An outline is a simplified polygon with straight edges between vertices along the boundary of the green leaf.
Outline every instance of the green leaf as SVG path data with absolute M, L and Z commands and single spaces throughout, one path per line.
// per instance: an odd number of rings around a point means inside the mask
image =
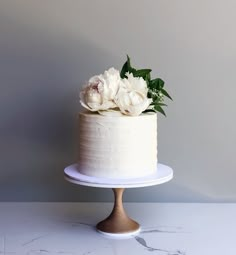
M 120 74 L 121 78 L 127 78 L 125 74 L 128 73 L 126 72 L 133 73 L 133 75 L 136 71 L 137 70 L 131 67 L 130 57 L 127 55 L 127 60 L 124 64 L 121 70 Z
M 150 91 L 148 91 L 147 96 L 148 98 L 152 98 L 152 95 Z
M 138 70 L 132 67 L 131 64 L 130 58 L 127 54 L 127 59 L 122 68 L 120 74 L 121 78 L 127 78 L 126 73 L 132 73 L 134 77 L 141 77 L 145 80 L 147 84 L 148 90 L 147 97 L 152 99 L 151 108 L 147 109 L 143 112 L 159 112 L 165 116 L 167 116 L 166 115 L 162 107 L 167 106 L 164 102 L 164 97 L 168 97 L 169 99 L 173 100 L 166 90 L 164 88 L 165 82 L 160 78 L 158 78 L 151 80 L 151 69 L 140 69 Z
M 166 104 L 162 103 L 158 103 L 159 106 L 168 106 Z
M 158 80 L 158 86 L 161 88 L 163 88 L 165 83 L 161 78 L 156 79 Z
M 149 73 L 147 74 L 146 75 L 144 79 L 146 80 L 148 87 L 149 85 L 149 83 L 151 79 L 151 74 Z
M 130 59 L 130 58 L 127 54 L 127 60 L 122 67 L 120 74 L 121 78 L 125 78 L 126 76 L 125 75 L 129 70 L 131 68 Z
M 165 116 L 167 115 L 165 113 L 161 106 L 157 105 L 155 105 L 154 108 L 155 110 L 161 113 Z
M 128 66 L 126 61 L 125 64 L 124 64 L 120 73 L 121 78 L 126 78 L 125 74 L 128 72 Z
M 150 69 L 139 69 L 141 70 L 137 70 L 133 73 L 134 77 L 141 77 L 145 79 L 149 74 L 149 76 L 150 78 L 150 74 L 152 70 Z
M 146 109 L 144 112 L 144 113 L 149 112 L 157 112 L 153 109 Z
M 150 81 L 150 88 L 153 89 L 161 90 L 164 86 L 165 82 L 161 79 L 159 78 L 157 78 Z
M 127 71 L 130 73 L 133 73 L 133 75 L 138 71 L 134 68 L 133 67 L 129 67 L 131 68 Z
M 152 102 L 151 105 L 165 106 L 168 106 L 166 104 L 158 102 L 159 101 L 154 101 L 156 102 Z
M 173 101 L 172 97 L 170 96 L 166 90 L 162 88 L 161 90 L 162 94 L 169 98 L 169 99 Z

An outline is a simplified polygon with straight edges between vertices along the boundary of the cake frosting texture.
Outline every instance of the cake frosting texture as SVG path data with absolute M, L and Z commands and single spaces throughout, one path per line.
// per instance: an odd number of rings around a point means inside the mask
M 96 177 L 115 178 L 119 179 L 126 178 L 136 178 L 146 176 L 154 173 L 157 169 L 157 114 L 153 113 L 146 113 L 136 117 L 124 116 L 103 116 L 96 113 L 79 113 L 79 171 L 83 174 Z

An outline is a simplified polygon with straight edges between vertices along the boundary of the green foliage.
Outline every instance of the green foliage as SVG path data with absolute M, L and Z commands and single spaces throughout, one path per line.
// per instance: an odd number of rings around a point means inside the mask
M 152 99 L 152 104 L 151 102 L 150 107 L 144 112 L 159 112 L 166 116 L 166 115 L 162 107 L 167 105 L 163 103 L 166 96 L 168 99 L 173 100 L 172 98 L 164 88 L 165 82 L 160 78 L 151 79 L 151 69 L 140 69 L 138 70 L 132 67 L 131 64 L 130 58 L 127 54 L 127 60 L 124 64 L 121 70 L 120 74 L 121 78 L 127 78 L 126 73 L 132 73 L 134 77 L 142 77 L 147 83 L 148 88 L 148 92 L 147 96 Z
M 124 64 L 121 70 L 120 75 L 122 79 L 124 78 L 128 78 L 126 76 L 126 73 L 132 73 L 136 71 L 135 69 L 131 67 L 130 60 L 129 56 L 127 54 L 127 60 Z

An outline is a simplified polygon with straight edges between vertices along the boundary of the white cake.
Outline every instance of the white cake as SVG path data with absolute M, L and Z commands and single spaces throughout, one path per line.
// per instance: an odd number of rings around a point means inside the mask
M 121 179 L 124 178 L 137 178 L 150 175 L 156 172 L 157 168 L 157 113 L 147 113 L 136 116 L 104 116 L 91 112 L 89 113 L 79 113 L 79 170 L 82 174 L 90 176 Z

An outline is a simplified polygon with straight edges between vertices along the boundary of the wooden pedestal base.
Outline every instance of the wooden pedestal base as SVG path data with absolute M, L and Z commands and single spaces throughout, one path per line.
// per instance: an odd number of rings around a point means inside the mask
M 139 224 L 128 217 L 123 207 L 122 198 L 124 190 L 124 188 L 113 188 L 115 202 L 114 200 L 114 206 L 112 211 L 110 215 L 104 220 L 97 224 L 96 228 L 97 227 L 98 231 L 109 234 L 131 234 L 138 231 L 140 228 Z

